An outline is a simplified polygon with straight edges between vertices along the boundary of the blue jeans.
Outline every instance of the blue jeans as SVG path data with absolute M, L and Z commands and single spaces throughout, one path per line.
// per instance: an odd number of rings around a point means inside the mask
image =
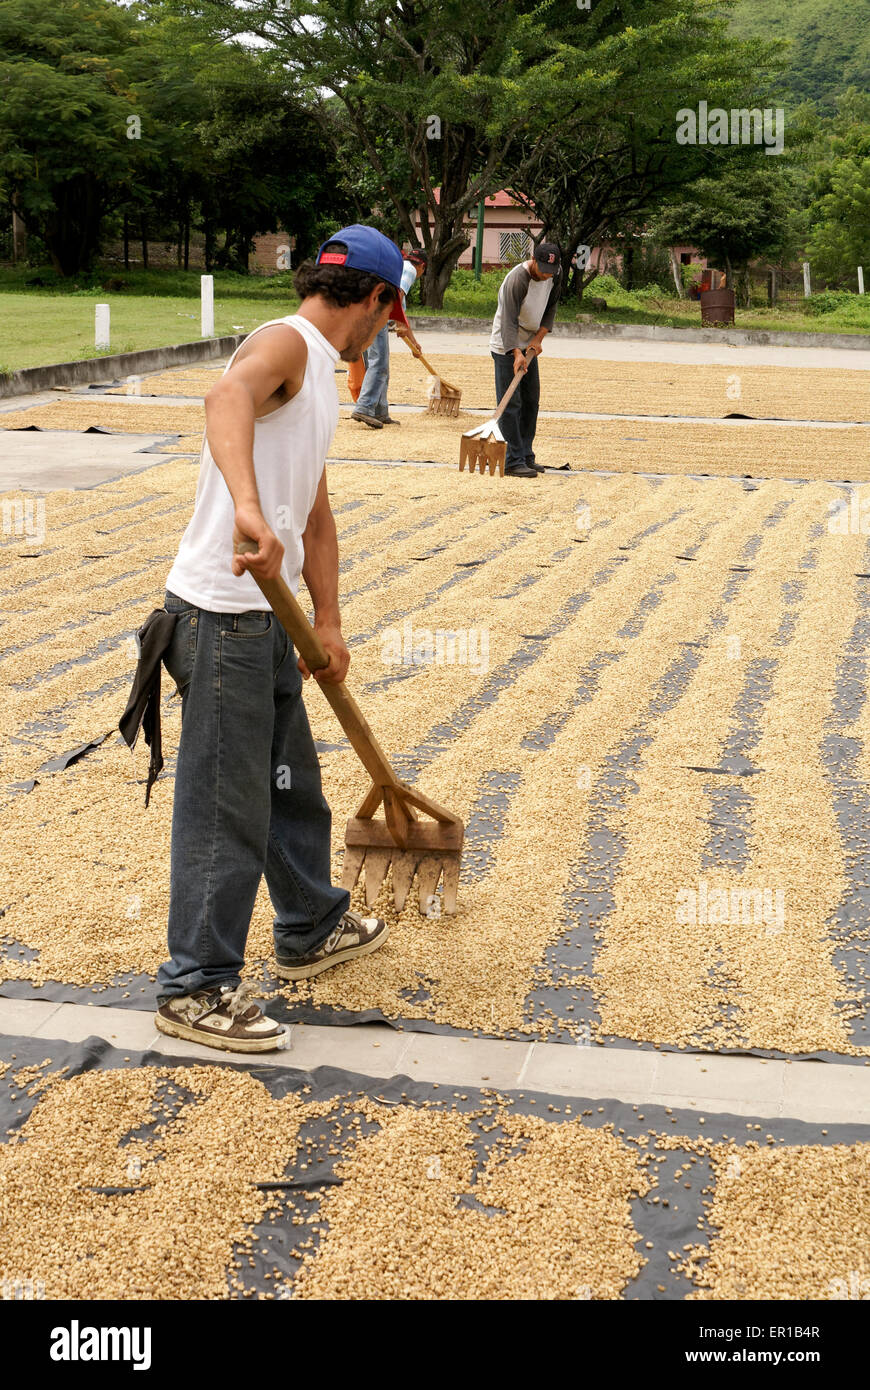
M 274 935 L 276 953 L 286 961 L 314 950 L 324 941 L 349 906 L 349 893 L 332 885 L 330 857 L 331 812 L 322 792 L 319 763 L 301 694 L 302 680 L 290 640 L 272 613 L 254 610 L 240 614 L 221 614 L 199 609 L 167 591 L 165 609 L 180 614 L 164 662 L 182 697 L 182 724 L 176 771 L 171 846 L 171 874 L 168 940 L 170 959 L 158 972 L 158 1002 L 206 987 L 239 983 L 252 910 L 263 873 L 275 912 Z
M 507 444 L 505 465 L 507 469 L 536 461 L 533 446 L 536 429 L 540 394 L 540 381 L 537 355 L 527 368 L 522 380 L 504 411 L 499 423 Z M 492 353 L 495 366 L 495 382 L 497 399 L 501 399 L 513 379 L 514 356 L 512 352 L 505 354 Z
M 371 415 L 383 420 L 388 416 L 388 398 L 390 353 L 388 328 L 385 326 L 376 336 L 368 350 L 363 354 L 366 366 L 366 374 L 354 410 Z

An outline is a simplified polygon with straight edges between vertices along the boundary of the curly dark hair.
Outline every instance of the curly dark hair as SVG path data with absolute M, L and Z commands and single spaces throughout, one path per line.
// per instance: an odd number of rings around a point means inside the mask
M 398 293 L 398 289 L 374 274 L 333 264 L 319 265 L 308 259 L 299 266 L 294 277 L 294 286 L 301 299 L 314 295 L 320 295 L 330 303 L 341 308 L 360 302 L 369 296 L 377 284 L 383 283 L 385 287 L 378 296 L 380 304 L 393 303 Z M 322 249 L 342 252 L 347 250 L 347 246 L 340 242 L 331 242 Z

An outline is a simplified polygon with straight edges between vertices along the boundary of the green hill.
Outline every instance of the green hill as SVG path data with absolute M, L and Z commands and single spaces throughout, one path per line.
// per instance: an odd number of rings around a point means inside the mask
M 814 99 L 826 112 L 832 110 L 839 94 L 850 85 L 870 93 L 870 0 L 739 0 L 733 12 L 732 28 L 739 37 L 783 38 L 791 41 L 790 67 L 786 80 L 796 100 Z

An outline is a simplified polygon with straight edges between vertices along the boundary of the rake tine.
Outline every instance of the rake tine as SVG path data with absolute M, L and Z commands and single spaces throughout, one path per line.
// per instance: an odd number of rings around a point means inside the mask
M 450 416 L 453 417 L 458 416 L 460 409 L 460 397 L 445 397 L 431 397 L 426 410 L 430 413 Z
M 419 911 L 426 916 L 434 897 L 442 869 L 442 858 L 432 855 L 428 855 L 423 858 L 418 867 Z
M 456 912 L 460 865 L 458 855 L 446 855 L 443 861 L 443 907 L 446 914 L 451 915 Z
M 392 854 L 392 850 L 370 848 L 365 851 L 365 897 L 367 907 L 371 908 L 378 897 L 389 869 Z
M 401 911 L 404 906 L 416 871 L 419 855 L 411 850 L 394 854 L 392 862 L 392 880 L 394 900 L 397 910 Z
M 363 864 L 366 852 L 363 847 L 349 846 L 345 848 L 341 886 L 347 891 L 351 891 L 357 883 Z

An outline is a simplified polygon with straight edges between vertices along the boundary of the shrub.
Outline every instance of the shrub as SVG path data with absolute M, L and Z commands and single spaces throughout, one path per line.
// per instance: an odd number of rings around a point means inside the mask
M 583 292 L 587 294 L 592 293 L 598 296 L 605 297 L 622 293 L 622 287 L 616 277 L 608 272 L 597 276 Z
M 836 290 L 826 290 L 812 295 L 804 302 L 804 312 L 813 316 L 818 316 L 834 312 L 838 309 L 852 304 L 856 297 L 850 291 Z

